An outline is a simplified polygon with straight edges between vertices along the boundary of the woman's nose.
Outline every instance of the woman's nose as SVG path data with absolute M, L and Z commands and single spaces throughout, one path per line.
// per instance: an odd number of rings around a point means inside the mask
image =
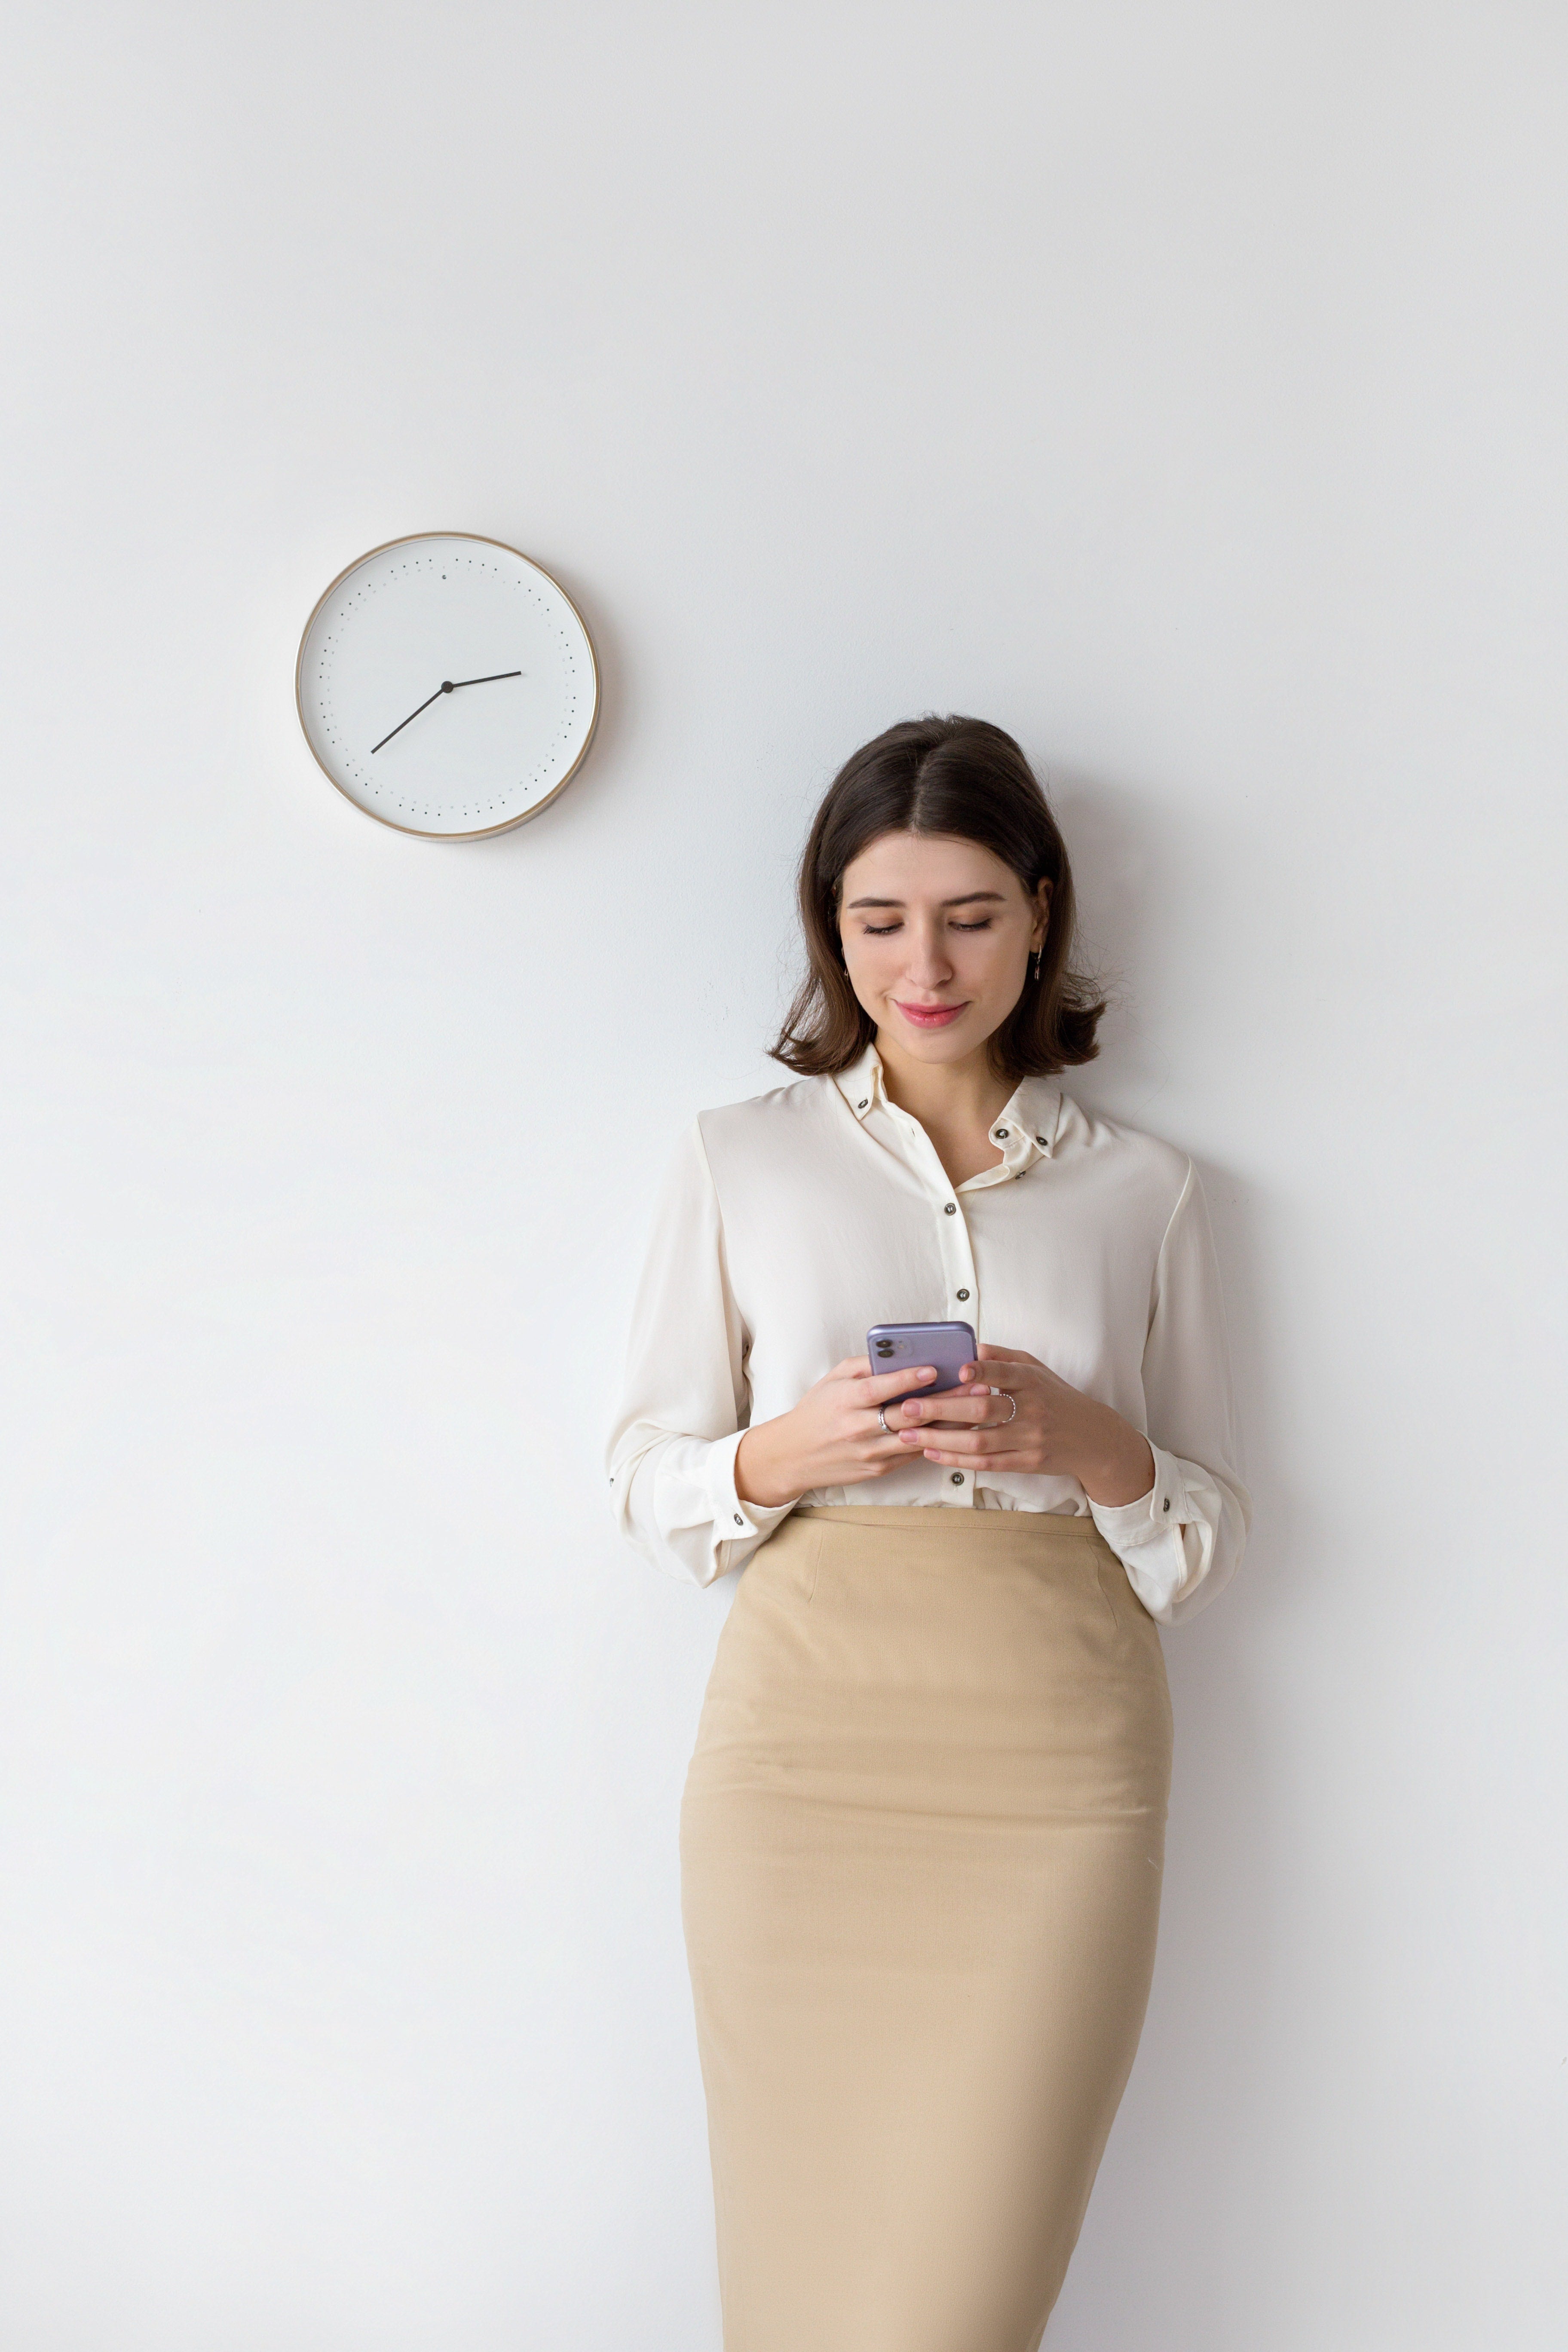
M 908 967 L 909 978 L 926 985 L 939 985 L 952 976 L 952 965 L 946 955 L 940 935 L 934 927 L 928 928 L 911 925 Z

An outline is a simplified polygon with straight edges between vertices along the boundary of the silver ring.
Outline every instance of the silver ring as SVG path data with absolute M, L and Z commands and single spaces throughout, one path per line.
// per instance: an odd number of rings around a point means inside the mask
M 1010 1425 L 1012 1420 L 1016 1418 L 1017 1410 L 1016 1396 L 1011 1392 L 998 1391 L 1008 1395 L 1012 1409 L 1007 1423 L 1000 1423 L 992 1425 L 999 1427 Z
M 878 1407 L 878 1419 L 884 1434 L 896 1434 L 889 1427 L 885 1419 L 885 1405 Z

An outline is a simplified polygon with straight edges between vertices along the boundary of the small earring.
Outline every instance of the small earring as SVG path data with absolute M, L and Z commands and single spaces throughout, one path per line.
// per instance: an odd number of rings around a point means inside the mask
M 1033 967 L 1032 977 L 1035 982 L 1038 982 L 1041 973 L 1042 950 L 1037 949 L 1033 953 Z

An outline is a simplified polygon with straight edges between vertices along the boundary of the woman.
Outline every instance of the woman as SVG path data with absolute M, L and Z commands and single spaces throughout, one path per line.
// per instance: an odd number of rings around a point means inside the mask
M 718 1647 L 681 1811 L 683 1905 L 710 2123 L 727 2352 L 1030 2352 L 1052 2309 L 1136 2048 L 1152 1975 L 1162 1874 L 1172 1727 L 1159 1632 L 1215 1596 L 1237 1566 L 1247 1527 L 1214 1248 L 1192 1163 L 1173 1148 L 1081 1110 L 1051 1080 L 1093 1055 L 1101 1005 L 1073 967 L 1074 899 L 1065 845 L 1017 744 L 981 721 L 932 719 L 894 727 L 852 757 L 826 793 L 803 856 L 799 898 L 811 968 L 773 1052 L 799 1082 L 700 1118 L 680 1149 L 658 1213 L 609 1466 L 623 1528 L 651 1559 L 704 1584 L 748 1562 Z M 872 1373 L 863 1334 L 876 1322 L 949 1319 L 973 1325 L 979 1348 L 958 1389 L 921 1399 L 933 1371 Z

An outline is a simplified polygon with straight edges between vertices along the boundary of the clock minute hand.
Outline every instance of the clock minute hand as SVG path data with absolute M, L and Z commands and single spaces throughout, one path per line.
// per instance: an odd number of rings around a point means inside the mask
M 510 672 L 491 674 L 479 677 L 458 681 L 444 681 L 439 688 L 374 746 L 371 750 L 372 757 L 442 694 L 449 694 L 460 688 L 521 676 L 521 668 Z

